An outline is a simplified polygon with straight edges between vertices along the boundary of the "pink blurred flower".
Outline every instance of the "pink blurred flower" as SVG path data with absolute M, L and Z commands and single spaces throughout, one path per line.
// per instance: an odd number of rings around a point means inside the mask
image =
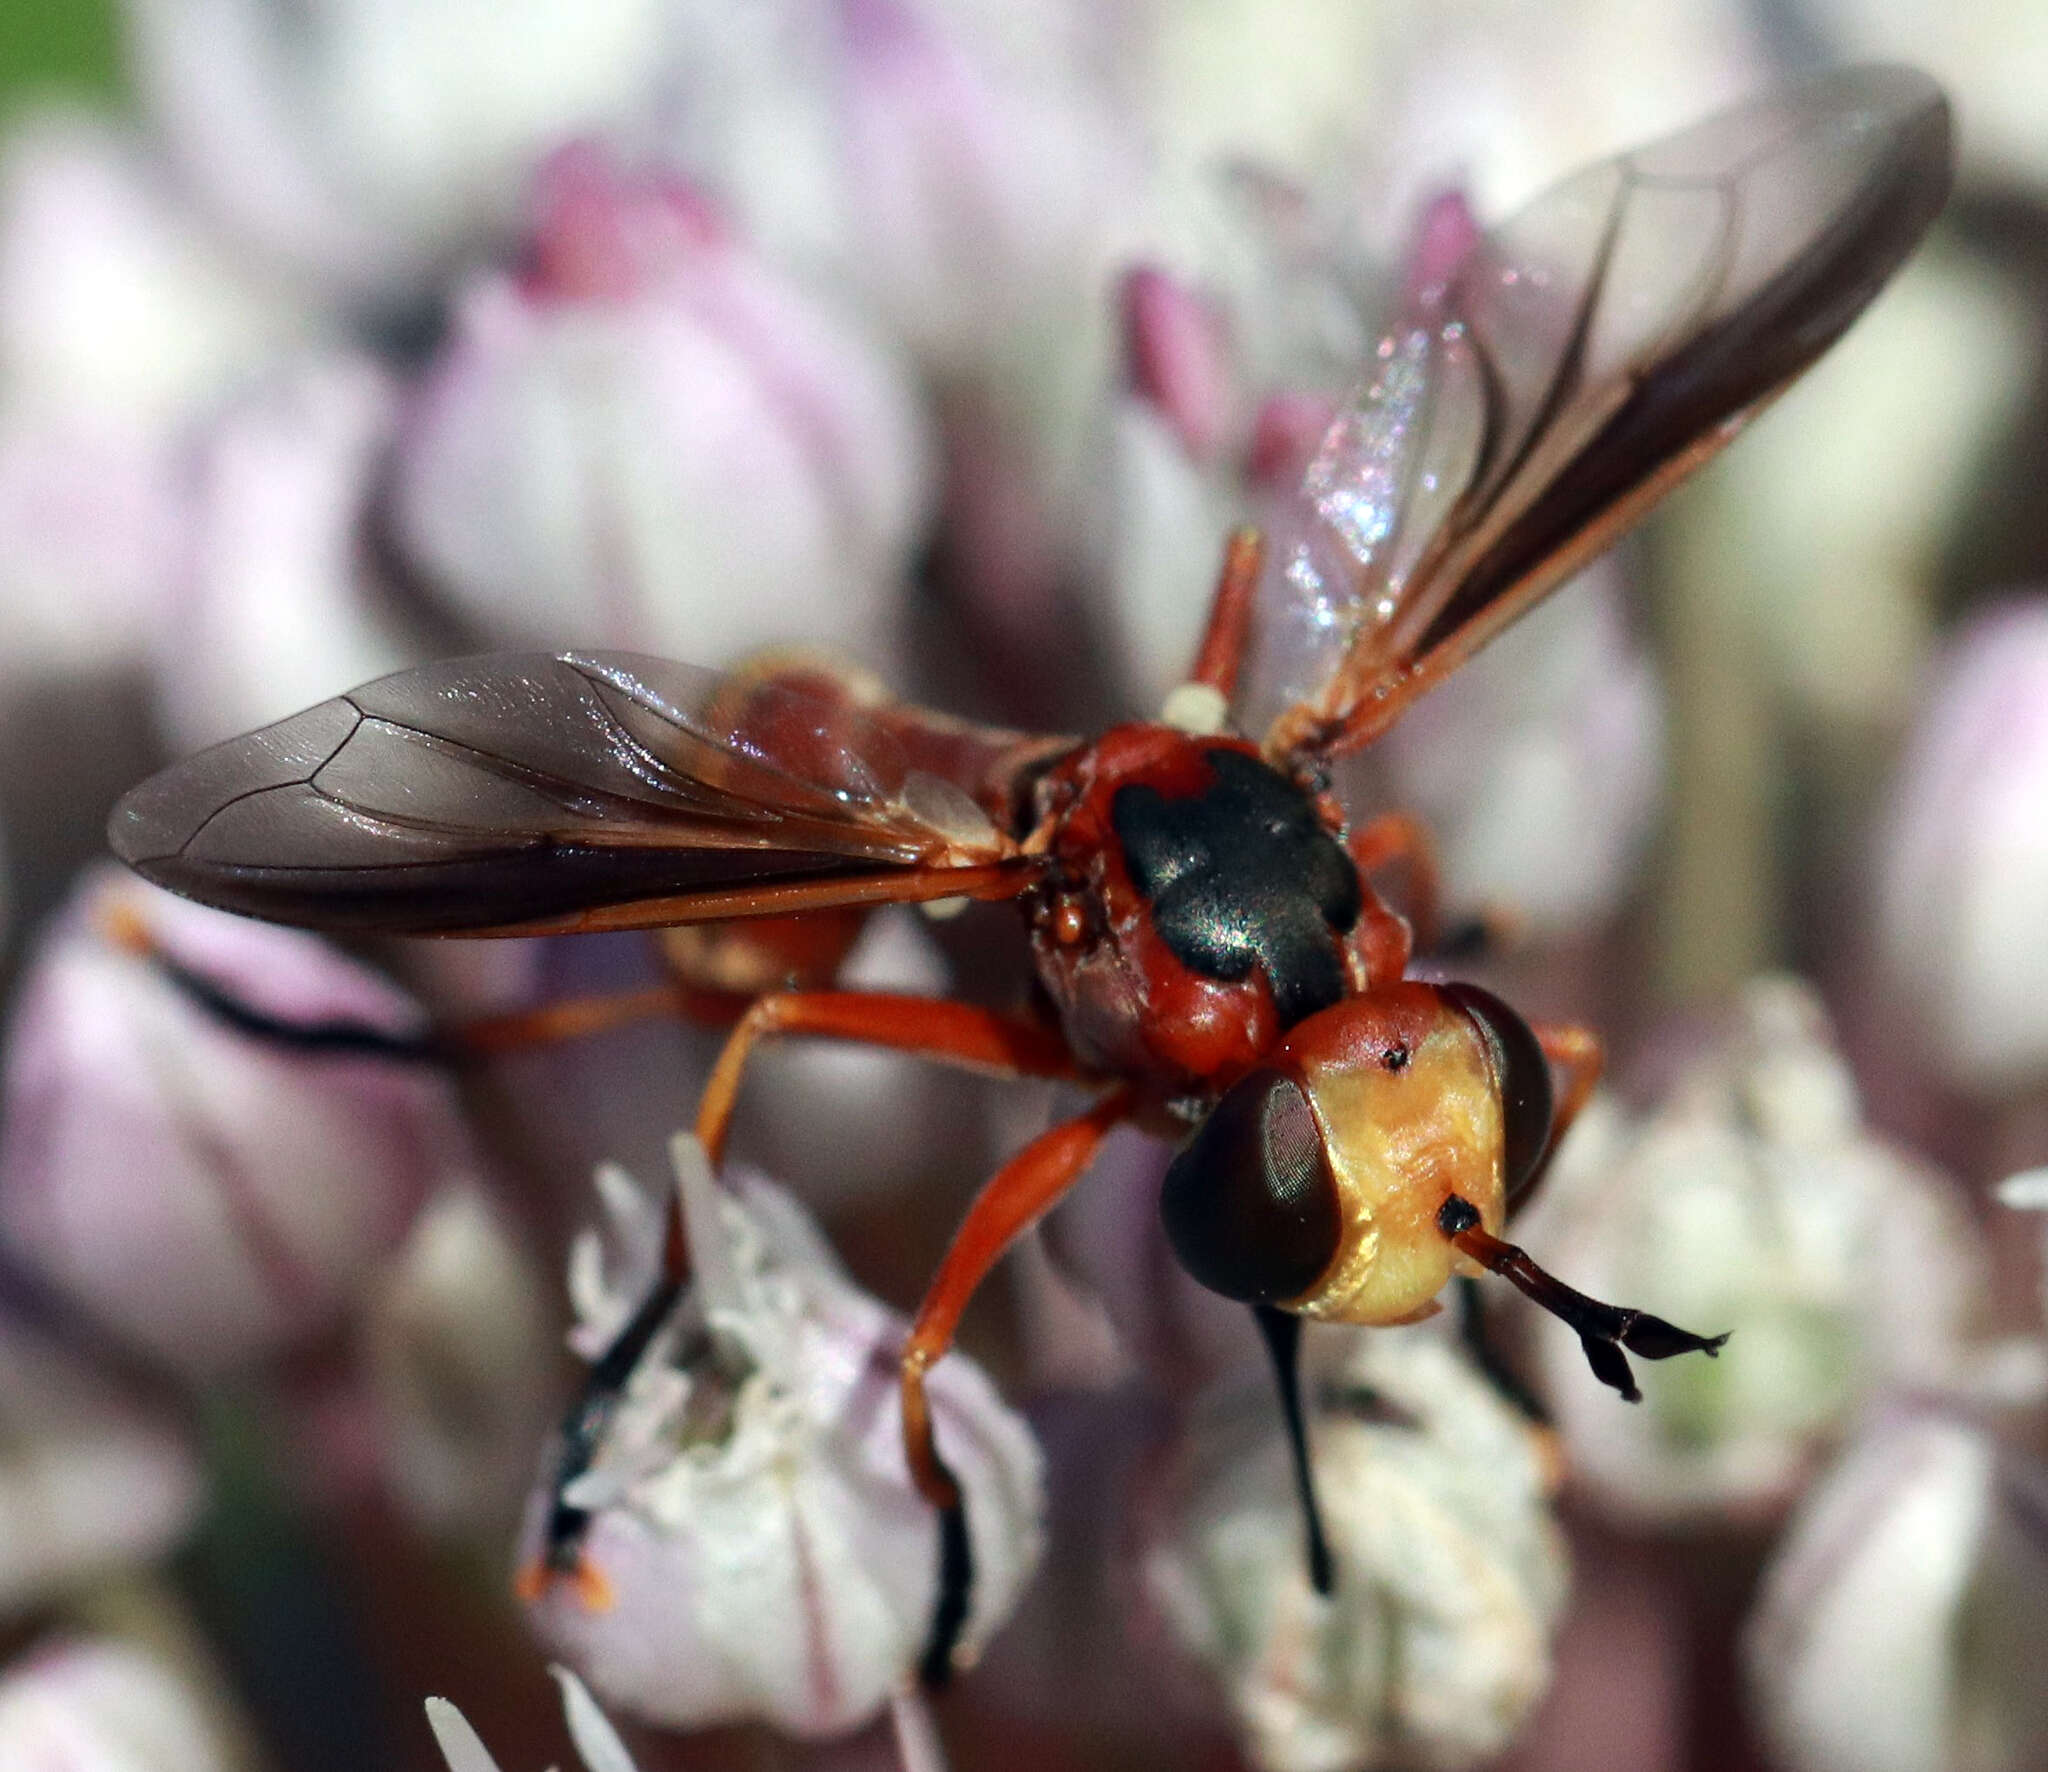
M 166 726 L 180 745 L 194 748 L 274 720 L 416 660 L 424 645 L 373 563 L 367 537 L 373 498 L 392 438 L 397 396 L 388 376 L 366 358 L 309 355 L 250 389 L 209 423 L 195 441 L 186 478 L 185 546 L 170 598 L 154 624 L 157 701 Z
M 938 1521 L 911 1484 L 901 1445 L 896 1356 L 905 1324 L 846 1278 L 817 1229 L 789 1195 L 755 1177 L 728 1194 L 712 1182 L 699 1145 L 679 1137 L 674 1150 L 696 1272 L 689 1300 L 634 1376 L 592 1469 L 570 1486 L 569 1500 L 593 1514 L 583 1552 L 613 1602 L 594 1611 L 558 1581 L 534 1605 L 535 1627 L 613 1703 L 663 1727 L 693 1728 L 752 1717 L 804 1738 L 845 1733 L 869 1719 L 912 1674 L 930 1625 L 937 1589 Z M 1038 1562 L 1043 1504 L 1039 1454 L 1029 1432 L 973 1364 L 955 1354 L 933 1369 L 930 1386 L 939 1441 L 963 1488 L 977 1574 L 964 1644 L 971 1655 L 1010 1612 Z M 599 1172 L 617 1258 L 608 1270 L 587 1238 L 571 1266 L 579 1352 L 591 1358 L 616 1334 L 653 1274 L 664 1208 L 618 1171 Z
M 126 1563 L 155 1559 L 173 1547 L 196 1519 L 205 1491 L 197 1457 L 180 1424 L 166 1412 L 115 1387 L 61 1345 L 0 1320 L 0 1416 L 8 1425 L 0 1453 L 0 1612 L 14 1613 Z
M 2041 912 L 2048 899 L 2048 600 L 2036 596 L 1980 618 L 1959 638 L 1940 669 L 1896 777 L 1875 860 L 1877 949 L 1895 1012 L 1915 1023 L 1922 1052 L 1951 1082 L 1982 1090 L 2009 1090 L 2048 1078 L 2048 938 Z
M 361 297 L 403 299 L 456 257 L 512 224 L 527 173 L 551 147 L 569 135 L 628 120 L 642 110 L 658 69 L 667 20 L 661 0 L 544 0 L 515 8 L 477 7 L 472 0 L 421 0 L 398 8 L 360 0 L 320 0 L 310 9 L 260 0 L 129 0 L 135 74 L 148 111 L 202 200 L 261 252 L 316 273 Z
M 540 175 L 528 274 L 488 277 L 469 288 L 448 344 L 410 409 L 397 468 L 394 512 L 401 543 L 479 630 L 499 639 L 629 646 L 716 663 L 791 636 L 885 661 L 901 588 L 925 516 L 927 448 L 919 412 L 889 355 L 849 316 L 797 287 L 731 236 L 697 193 L 662 175 L 627 172 L 593 147 L 562 151 Z
M 59 1766 L 70 1772 L 249 1772 L 250 1761 L 220 1725 L 214 1695 L 200 1692 L 157 1656 L 115 1640 L 76 1640 L 41 1647 L 0 1675 L 0 1772 L 46 1772 Z
M 1925 1408 L 1905 1408 L 1874 1419 L 1798 1512 L 1767 1570 L 1743 1646 L 1752 1704 L 1776 1762 L 1795 1772 L 2022 1772 L 2048 1757 L 2048 1691 L 2040 1677 L 2040 1646 L 2048 1629 L 2048 1558 L 2042 1534 L 2048 1473 L 1999 1445 L 1978 1423 Z
M 470 1160 L 452 1085 L 438 1070 L 373 1054 L 292 1050 L 228 1026 L 136 944 L 143 939 L 187 975 L 260 1013 L 305 1026 L 339 1021 L 400 1037 L 419 1033 L 419 1012 L 395 989 L 316 939 L 187 904 L 111 871 L 90 877 L 32 961 L 9 1032 L 0 1159 L 0 1238 L 103 1326 L 180 1372 L 205 1378 L 275 1353 L 331 1324 L 401 1240 L 431 1185 Z

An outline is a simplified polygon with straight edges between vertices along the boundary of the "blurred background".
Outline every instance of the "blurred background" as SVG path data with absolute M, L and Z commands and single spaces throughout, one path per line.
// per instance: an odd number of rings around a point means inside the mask
M 2014 1769 L 2047 1764 L 2048 1499 L 2040 1219 L 2048 1184 L 2048 29 L 2005 0 L 1312 1 L 678 0 L 0 0 L 0 1424 L 0 1766 L 441 1767 L 420 1701 L 445 1694 L 507 1767 L 574 1763 L 548 1658 L 575 1665 L 644 1766 L 1059 1766 Z M 603 1629 L 515 1601 L 511 1576 L 547 1434 L 612 1308 L 720 1033 L 669 1017 L 449 1071 L 402 1054 L 426 1030 L 661 979 L 681 959 L 647 939 L 332 946 L 168 904 L 104 863 L 107 808 L 154 766 L 412 662 L 497 647 L 622 647 L 724 668 L 774 643 L 828 648 L 907 696 L 983 720 L 1062 732 L 1150 715 L 1188 667 L 1226 530 L 1290 483 L 1364 361 L 1436 215 L 1493 221 L 1564 173 L 1820 66 L 1870 58 L 1925 67 L 1957 108 L 1958 189 L 1934 235 L 1843 343 L 1649 523 L 1421 706 L 1345 786 L 1357 807 L 1410 807 L 1436 831 L 1451 910 L 1508 938 L 1468 971 L 1532 1016 L 1586 1020 L 1609 1041 L 1609 1078 L 1516 1237 L 1574 1285 L 1733 1338 L 1720 1359 L 1649 1368 L 1634 1410 L 1593 1382 L 1570 1335 L 1486 1294 L 1505 1383 L 1481 1376 L 1449 1323 L 1315 1343 L 1318 1454 L 1340 1554 L 1367 1575 L 1327 1612 L 1305 1599 L 1284 1463 L 1249 1326 L 1169 1273 L 1153 1211 L 1164 1148 L 1124 1135 L 970 1314 L 962 1344 L 1008 1404 L 961 1382 L 1016 1511 L 983 1660 L 933 1706 L 938 1748 L 883 1715 L 922 1612 L 884 1577 L 902 1475 L 875 1476 L 811 1380 L 889 1345 L 970 1196 L 1058 1101 L 859 1052 L 775 1051 L 748 1085 L 734 1151 L 780 1185 L 742 1256 L 803 1279 L 773 1417 L 836 1500 L 787 1504 L 841 1558 L 819 1592 L 724 1574 L 700 1481 L 736 1443 L 666 1415 L 602 1504 L 655 1546 Z M 835 931 L 805 976 L 1017 1004 L 1029 962 L 1015 915 L 985 906 L 947 923 L 891 911 Z M 315 1057 L 223 1023 L 179 972 L 283 1022 L 377 1028 L 390 1052 Z M 719 1390 L 674 1346 L 676 1396 Z M 806 1605 L 861 1628 L 802 1636 Z

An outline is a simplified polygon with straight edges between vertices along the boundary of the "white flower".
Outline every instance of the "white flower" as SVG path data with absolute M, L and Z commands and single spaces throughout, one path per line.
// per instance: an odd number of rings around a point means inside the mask
M 126 1562 L 155 1558 L 173 1546 L 193 1522 L 204 1494 L 196 1453 L 176 1420 L 163 1411 L 117 1389 L 63 1347 L 0 1319 L 0 1611 L 13 1613 L 79 1581 Z
M 1588 1378 L 1576 1336 L 1546 1321 L 1537 1328 L 1546 1388 L 1577 1475 L 1612 1510 L 1667 1521 L 1724 1510 L 1771 1512 L 1789 1500 L 1868 1400 L 1889 1389 L 2024 1390 L 2039 1384 L 2039 1354 L 2020 1343 L 1993 1350 L 1973 1340 L 1982 1306 L 1983 1252 L 1952 1183 L 1864 1128 L 1853 1076 L 1834 1048 L 1824 1009 L 1804 984 L 1767 976 L 1745 990 L 1733 1029 L 1698 1060 L 1652 1114 L 1634 1124 L 1597 1098 L 1567 1141 L 1518 1241 L 1570 1250 L 1572 1284 L 1730 1337 L 1715 1361 L 1676 1362 L 1644 1373 L 1642 1406 L 1626 1408 Z
M 512 221 L 525 176 L 542 155 L 566 136 L 630 117 L 641 107 L 659 65 L 665 10 L 660 0 L 535 0 L 509 9 L 483 0 L 318 0 L 310 8 L 263 0 L 129 0 L 134 63 L 144 102 L 191 182 L 214 210 L 265 251 L 370 296 L 402 295 L 455 255 Z
M 432 1185 L 471 1159 L 451 1080 L 434 1066 L 374 1055 L 298 1050 L 232 1027 L 168 972 L 159 955 L 193 982 L 289 1024 L 349 1023 L 401 1039 L 419 1033 L 421 1016 L 404 994 L 316 938 L 190 904 L 110 870 L 92 875 L 31 963 L 8 1034 L 0 1160 L 0 1238 L 102 1326 L 183 1372 L 206 1377 L 266 1356 L 329 1326 L 404 1235 Z
M 849 1283 L 814 1225 L 787 1193 L 754 1177 L 729 1194 L 714 1186 L 695 1140 L 678 1138 L 674 1152 L 689 1228 L 694 1284 L 681 1312 L 636 1373 L 589 1472 L 572 1483 L 567 1499 L 593 1514 L 583 1550 L 591 1582 L 553 1582 L 534 1604 L 536 1628 L 613 1703 L 659 1725 L 694 1728 L 754 1716 L 800 1737 L 840 1734 L 862 1724 L 909 1678 L 927 1639 L 937 1592 L 938 1520 L 911 1484 L 902 1449 L 897 1384 L 903 1321 Z M 956 1354 L 935 1367 L 929 1380 L 939 1443 L 962 1486 L 976 1572 L 964 1644 L 982 1645 L 1016 1602 L 1039 1557 L 1042 1506 L 1040 1460 L 1033 1438 L 975 1367 Z M 661 1207 L 615 1170 L 598 1177 L 622 1259 L 608 1272 L 588 1238 L 572 1263 L 578 1351 L 589 1357 L 610 1341 L 642 1295 L 660 1245 Z M 592 1585 L 608 1591 L 608 1605 L 587 1605 Z
M 212 419 L 196 440 L 186 481 L 185 548 L 173 591 L 155 624 L 156 689 L 164 722 L 181 746 L 199 747 L 274 720 L 416 660 L 422 643 L 394 611 L 368 555 L 367 518 L 396 417 L 396 392 L 384 372 L 364 357 L 311 355 L 251 388 Z
M 1941 667 L 1902 762 L 1876 858 L 1878 952 L 1896 1013 L 1916 1027 L 1919 1047 L 1948 1080 L 1982 1090 L 2010 1090 L 2048 1078 L 2048 935 L 2040 914 L 2048 893 L 2048 598 L 2038 595 L 1979 617 L 1958 640 Z
M 1385 1763 L 1444 1769 L 1471 1766 L 1502 1751 L 1549 1683 L 1551 1638 L 1566 1595 L 1565 1551 L 1548 1509 L 1546 1463 L 1531 1425 L 1431 1330 L 1331 1331 L 1311 1327 L 1303 1341 L 1313 1463 L 1335 1569 L 1334 1594 L 1322 1599 L 1309 1587 L 1294 1480 L 1271 1387 L 1214 1394 L 1183 1451 L 1170 1523 L 1147 1559 L 1148 1585 L 1181 1643 L 1217 1676 L 1253 1763 L 1264 1772 L 1330 1772 Z
M 1743 1647 L 1754 1709 L 1779 1762 L 1793 1772 L 2023 1772 L 2048 1759 L 2048 1688 L 2040 1679 L 2040 1646 L 2048 1632 L 2047 1479 L 1966 1420 L 1914 1408 L 1875 1420 L 1801 1506 L 1767 1570 Z
M 512 1518 L 529 1479 L 533 1442 L 544 1431 L 551 1404 L 552 1326 L 537 1265 L 487 1193 L 471 1184 L 444 1188 L 428 1203 L 367 1304 L 363 1326 L 368 1375 L 382 1418 L 381 1449 L 390 1486 L 413 1517 L 435 1532 L 477 1531 Z
M 632 647 L 716 664 L 792 637 L 886 662 L 898 599 L 926 511 L 927 444 L 920 411 L 890 354 L 849 315 L 803 290 L 729 234 L 697 194 L 670 178 L 626 171 L 593 147 L 559 153 L 540 177 L 529 275 L 485 277 L 463 295 L 452 337 L 413 399 L 396 468 L 394 516 L 400 543 L 479 630 L 501 640 Z
M 60 1766 L 68 1772 L 242 1772 L 248 1763 L 221 1726 L 212 1704 L 152 1655 L 117 1641 L 84 1640 L 58 1643 L 36 1650 L 0 1675 L 0 1772 L 47 1772 Z

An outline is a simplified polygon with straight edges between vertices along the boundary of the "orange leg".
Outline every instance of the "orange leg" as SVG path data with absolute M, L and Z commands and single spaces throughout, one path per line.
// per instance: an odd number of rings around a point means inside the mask
M 457 1024 L 448 1031 L 447 1042 L 455 1051 L 488 1057 L 540 1045 L 588 1037 L 638 1021 L 673 1015 L 712 1026 L 731 1025 L 744 1011 L 748 999 L 674 980 L 638 989 L 572 998 Z
M 1554 1150 L 1585 1105 L 1604 1070 L 1604 1046 L 1598 1034 L 1583 1025 L 1570 1023 L 1536 1023 L 1531 1027 L 1547 1059 L 1564 1078 L 1553 1112 L 1550 1149 Z
M 861 1043 L 1009 1078 L 1077 1079 L 1080 1073 L 1061 1035 L 1034 1021 L 944 999 L 877 993 L 821 991 L 767 995 L 754 1000 L 728 1037 L 701 1098 L 696 1131 L 714 1168 L 719 1164 L 748 1059 L 759 1040 L 773 1036 L 801 1035 Z
M 901 1354 L 901 1391 L 905 1452 L 918 1489 L 941 1513 L 941 1590 L 922 1670 L 928 1683 L 941 1684 L 950 1674 L 952 1651 L 966 1620 L 972 1581 L 972 1562 L 958 1485 L 936 1447 L 925 1381 L 927 1371 L 949 1348 L 969 1300 L 1008 1246 L 1067 1192 L 1086 1169 L 1109 1131 L 1132 1112 L 1135 1093 L 1120 1087 L 1085 1113 L 1041 1134 L 1001 1168 L 974 1200 L 921 1304 Z
M 1227 702 L 1233 697 L 1248 638 L 1253 594 L 1257 586 L 1264 550 L 1263 537 L 1256 528 L 1241 527 L 1228 538 L 1224 560 L 1201 645 L 1189 681 L 1215 690 Z
M 1415 815 L 1396 811 L 1379 815 L 1352 832 L 1347 848 L 1361 876 L 1369 876 L 1396 860 L 1405 866 L 1408 887 L 1409 913 L 1415 932 L 1415 944 L 1426 953 L 1437 945 L 1441 922 L 1441 877 L 1435 842 L 1427 825 Z

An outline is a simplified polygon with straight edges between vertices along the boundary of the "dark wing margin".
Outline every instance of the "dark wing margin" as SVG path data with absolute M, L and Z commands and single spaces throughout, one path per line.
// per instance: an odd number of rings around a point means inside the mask
M 491 654 L 402 671 L 172 766 L 125 795 L 108 822 L 114 852 L 155 884 L 221 908 L 314 928 L 450 934 L 517 933 L 557 927 L 629 927 L 958 892 L 1001 897 L 1028 884 L 1036 869 L 1016 844 L 1016 811 L 1029 770 L 1072 742 L 994 730 L 883 699 L 862 677 L 812 661 L 779 660 L 727 675 L 627 653 Z
M 1339 753 L 1369 741 L 1478 645 L 1610 544 L 1662 494 L 1716 451 L 1846 329 L 1908 255 L 1946 201 L 1952 168 L 1950 108 L 1937 85 L 1915 70 L 1877 65 L 1825 74 L 1573 175 L 1485 236 L 1441 290 L 1430 292 L 1380 345 L 1370 382 L 1335 421 L 1297 496 L 1274 520 L 1236 715 L 1274 757 Z

